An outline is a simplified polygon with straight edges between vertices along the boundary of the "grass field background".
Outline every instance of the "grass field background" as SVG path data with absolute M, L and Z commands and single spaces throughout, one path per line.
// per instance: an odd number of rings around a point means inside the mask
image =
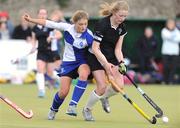
M 89 85 L 84 95 L 80 101 L 78 107 L 78 117 L 72 117 L 65 114 L 69 102 L 71 97 L 73 87 L 72 85 L 71 91 L 66 99 L 59 112 L 56 116 L 56 119 L 52 121 L 47 120 L 47 114 L 51 105 L 53 96 L 57 90 L 51 90 L 47 89 L 46 98 L 42 99 L 37 98 L 37 89 L 35 85 L 7 85 L 0 84 L 0 93 L 7 97 L 14 102 L 24 110 L 27 111 L 32 108 L 34 115 L 32 119 L 25 119 L 18 113 L 9 106 L 2 101 L 0 103 L 0 128 L 180 128 L 180 86 L 146 85 L 141 86 L 142 89 L 161 107 L 165 114 L 169 119 L 169 123 L 163 123 L 159 118 L 157 124 L 153 125 L 146 121 L 123 97 L 119 94 L 115 96 L 110 99 L 111 109 L 112 110 L 110 114 L 106 114 L 102 109 L 100 102 L 96 104 L 93 110 L 93 114 L 96 120 L 95 122 L 88 122 L 84 121 L 81 113 L 82 109 L 86 102 L 90 92 L 94 89 L 94 85 Z M 131 99 L 136 103 L 146 112 L 151 116 L 156 113 L 153 109 L 145 100 L 133 86 L 126 86 L 125 90 Z

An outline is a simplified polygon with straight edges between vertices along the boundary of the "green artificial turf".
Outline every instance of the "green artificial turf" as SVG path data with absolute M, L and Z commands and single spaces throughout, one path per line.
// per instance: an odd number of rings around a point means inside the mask
M 159 119 L 156 125 L 151 124 L 140 115 L 123 97 L 119 94 L 115 96 L 110 99 L 111 109 L 111 113 L 109 114 L 105 113 L 102 109 L 100 102 L 95 105 L 93 111 L 93 115 L 96 121 L 94 122 L 88 122 L 84 121 L 81 112 L 85 104 L 90 93 L 94 89 L 95 85 L 89 85 L 78 105 L 78 117 L 71 117 L 65 114 L 69 102 L 72 94 L 73 85 L 71 91 L 66 99 L 59 112 L 56 116 L 56 119 L 52 121 L 47 120 L 47 114 L 51 105 L 53 96 L 57 90 L 51 90 L 47 89 L 46 97 L 43 99 L 39 99 L 37 96 L 37 89 L 35 85 L 7 85 L 0 84 L 0 93 L 7 97 L 15 103 L 25 111 L 32 109 L 34 114 L 33 119 L 25 119 L 18 113 L 5 103 L 2 100 L 0 103 L 0 128 L 180 128 L 180 85 L 175 86 L 153 85 L 142 85 L 141 88 L 161 107 L 165 114 L 169 119 L 169 123 L 163 123 L 161 119 Z M 149 116 L 153 116 L 156 112 L 153 109 L 140 94 L 133 86 L 126 86 L 125 90 L 129 97 L 143 109 Z

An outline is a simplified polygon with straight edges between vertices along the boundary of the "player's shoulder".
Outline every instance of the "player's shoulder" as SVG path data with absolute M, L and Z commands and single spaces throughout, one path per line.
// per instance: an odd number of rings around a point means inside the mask
M 102 26 L 102 27 L 107 25 L 110 19 L 110 16 L 105 16 L 107 17 L 103 17 L 97 21 L 97 25 Z
M 103 17 L 96 22 L 95 24 L 94 31 L 102 31 L 100 32 L 106 31 L 107 28 L 108 30 L 109 24 L 108 26 L 109 22 L 109 19 L 110 21 L 109 16 L 106 17 Z
M 86 38 L 88 40 L 92 40 L 93 38 L 93 34 L 91 30 L 87 28 L 85 32 L 82 33 L 81 38 Z
M 35 32 L 36 32 L 38 28 L 37 25 L 35 25 L 32 27 L 32 31 Z
M 75 25 L 74 24 L 66 23 L 68 25 L 65 30 L 65 31 L 69 31 L 70 33 L 73 32 L 74 32 L 74 27 Z
M 91 36 L 93 36 L 93 32 L 89 29 L 87 27 L 87 33 Z
M 69 23 L 71 22 L 62 21 L 58 23 L 61 24 L 63 27 L 64 25 L 65 30 L 73 29 L 74 25 L 75 24 Z

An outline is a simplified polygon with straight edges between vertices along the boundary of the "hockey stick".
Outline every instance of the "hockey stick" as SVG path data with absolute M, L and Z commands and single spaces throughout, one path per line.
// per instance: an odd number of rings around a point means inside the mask
M 158 118 L 161 118 L 163 116 L 163 112 L 160 107 L 156 105 L 152 99 L 139 87 L 130 77 L 129 75 L 125 73 L 124 75 L 126 76 L 137 89 L 141 94 L 151 105 L 158 113 L 158 114 L 154 115 Z
M 32 118 L 33 117 L 33 113 L 31 109 L 29 112 L 26 112 L 21 109 L 21 108 L 7 98 L 1 95 L 0 94 L 0 99 L 6 103 L 14 109 L 24 117 L 28 119 Z
M 114 89 L 121 93 L 126 100 L 139 112 L 142 116 L 152 124 L 156 124 L 157 121 L 155 117 L 154 116 L 151 118 L 139 107 L 136 103 L 132 101 L 122 89 L 112 80 L 109 80 L 111 84 L 113 87 L 114 88 L 116 88 Z

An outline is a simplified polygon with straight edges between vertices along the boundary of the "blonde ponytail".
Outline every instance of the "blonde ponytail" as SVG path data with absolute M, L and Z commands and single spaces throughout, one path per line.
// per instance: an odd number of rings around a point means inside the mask
M 110 4 L 106 2 L 100 5 L 100 9 L 101 8 L 99 12 L 101 16 L 106 16 L 111 15 L 111 14 L 116 12 L 120 10 L 129 11 L 129 6 L 127 2 L 122 0 L 114 2 L 113 2 Z
M 104 3 L 100 5 L 100 11 L 99 12 L 101 16 L 106 16 L 111 15 L 111 5 L 109 3 L 105 2 Z

